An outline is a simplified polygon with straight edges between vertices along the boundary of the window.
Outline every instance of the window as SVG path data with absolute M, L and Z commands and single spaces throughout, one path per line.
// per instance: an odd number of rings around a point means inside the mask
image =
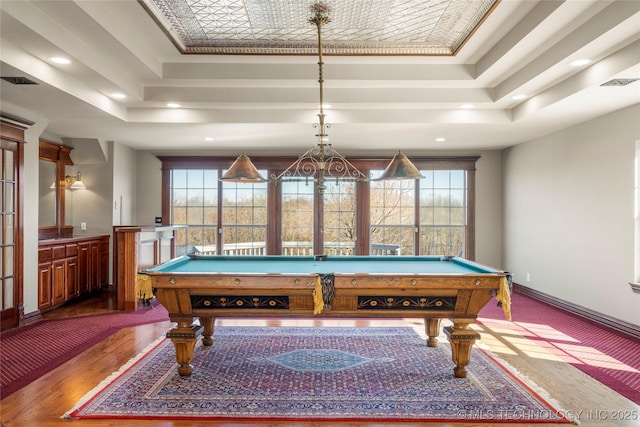
M 190 227 L 185 231 L 186 245 L 193 250 L 208 254 L 217 254 L 218 206 L 218 193 L 219 189 L 218 170 L 207 170 L 199 169 L 189 170 L 177 169 L 171 171 L 171 224 L 186 224 Z M 177 245 L 181 246 L 182 236 L 178 235 Z
M 205 254 L 258 255 L 266 253 L 267 205 L 267 183 L 247 185 L 230 182 L 220 183 L 219 178 L 222 172 L 218 169 L 172 169 L 171 174 L 171 222 L 175 224 L 186 224 L 190 227 L 181 235 L 177 235 L 177 247 L 185 246 L 194 251 Z
M 472 260 L 474 256 L 474 215 L 475 163 L 478 157 L 412 159 L 425 177 L 419 180 L 375 181 L 388 161 L 378 160 L 354 160 L 361 171 L 367 171 L 373 179 L 369 182 L 327 181 L 324 195 L 320 198 L 312 181 L 250 184 L 222 182 L 218 179 L 234 159 L 203 157 L 160 157 L 163 163 L 163 218 L 170 218 L 167 223 L 189 225 L 189 229 L 177 235 L 178 247 L 185 245 L 192 250 L 212 254 L 247 255 L 307 255 L 321 254 L 334 255 L 462 255 Z M 263 176 L 271 176 L 285 164 L 290 164 L 289 159 L 278 158 L 252 159 Z
M 421 171 L 424 177 L 419 183 L 419 200 L 420 222 L 419 227 L 420 255 L 454 255 L 462 253 L 465 237 L 466 215 L 466 174 L 464 170 L 425 170 Z
M 251 184 L 246 184 L 231 182 L 224 182 L 222 193 L 222 253 L 238 255 L 266 255 L 267 229 L 267 183 Z M 260 171 L 263 176 L 267 173 Z
M 332 182 L 327 183 L 323 201 L 324 207 L 323 230 L 322 234 L 324 238 L 324 254 L 331 255 L 353 255 L 355 252 L 355 245 L 357 237 L 356 222 L 356 197 L 355 199 L 356 186 L 355 182 L 347 181 Z
M 281 211 L 282 227 L 282 254 L 287 255 L 314 255 L 314 220 L 315 216 L 314 209 L 314 189 L 312 183 L 298 182 L 284 182 L 278 185 L 282 187 L 282 207 Z
M 389 181 L 370 181 L 370 255 L 379 255 L 395 254 L 402 255 L 415 255 L 414 233 L 415 227 L 415 190 L 416 180 L 391 180 Z M 373 180 L 382 174 L 382 170 L 377 170 L 371 173 Z
M 417 181 L 370 181 L 370 255 L 381 255 L 399 254 L 404 255 L 461 255 L 464 248 L 465 237 L 467 232 L 467 195 L 465 170 L 420 170 L 424 178 Z M 380 175 L 382 171 L 372 171 L 373 178 Z

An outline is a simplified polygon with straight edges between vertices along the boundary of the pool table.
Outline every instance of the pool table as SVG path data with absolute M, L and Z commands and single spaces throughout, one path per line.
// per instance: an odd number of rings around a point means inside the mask
M 343 256 L 339 257 L 317 256 L 225 256 L 191 255 L 177 258 L 143 272 L 139 279 L 147 282 L 157 299 L 169 312 L 170 320 L 177 323 L 167 334 L 175 346 L 178 371 L 181 376 L 191 376 L 193 355 L 197 338 L 202 335 L 203 345 L 212 345 L 215 317 L 326 317 L 416 317 L 424 319 L 428 346 L 436 347 L 442 318 L 450 318 L 453 326 L 445 326 L 444 331 L 451 345 L 455 377 L 466 377 L 473 344 L 480 335 L 468 326 L 475 322 L 479 311 L 495 295 L 508 316 L 510 274 L 457 257 L 415 256 Z M 199 324 L 193 321 L 197 316 Z

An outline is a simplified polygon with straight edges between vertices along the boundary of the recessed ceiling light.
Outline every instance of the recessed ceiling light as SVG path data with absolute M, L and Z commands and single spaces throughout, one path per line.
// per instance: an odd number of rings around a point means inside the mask
M 70 64 L 71 62 L 72 61 L 67 58 L 61 57 L 51 57 L 50 60 L 55 63 L 60 64 L 67 65 L 65 64 Z
M 214 140 L 214 138 L 212 137 L 206 137 L 205 136 L 204 141 L 209 142 L 213 142 Z
M 513 98 L 511 99 L 516 100 L 521 100 L 526 98 L 528 96 L 524 94 L 517 94 L 511 97 Z
M 166 106 L 170 108 L 180 108 L 181 106 L 180 104 L 176 103 L 167 103 Z
M 465 109 L 471 109 L 475 106 L 473 104 L 467 103 L 466 104 L 462 104 L 460 107 L 460 108 Z
M 434 141 L 439 142 L 444 142 L 447 140 L 443 137 L 438 137 L 434 139 L 436 140 Z
M 126 95 L 122 93 L 113 93 L 110 95 L 112 98 L 119 99 L 125 99 L 126 97 Z
M 571 66 L 576 67 L 583 66 L 590 63 L 592 61 L 588 59 L 579 59 L 571 62 L 570 63 Z

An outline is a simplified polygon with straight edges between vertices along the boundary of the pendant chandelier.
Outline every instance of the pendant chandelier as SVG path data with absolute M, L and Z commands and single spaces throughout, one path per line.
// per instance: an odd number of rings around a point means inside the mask
M 323 90 L 323 67 L 322 26 L 330 22 L 330 9 L 328 5 L 320 1 L 310 6 L 311 16 L 307 21 L 317 26 L 319 80 L 319 97 L 320 103 L 317 123 L 313 125 L 319 130 L 316 135 L 317 143 L 303 154 L 293 163 L 280 174 L 271 176 L 269 180 L 263 179 L 255 166 L 245 154 L 241 154 L 223 176 L 220 180 L 225 181 L 252 183 L 269 181 L 274 183 L 292 181 L 315 182 L 317 190 L 320 195 L 324 194 L 327 180 L 364 181 L 370 181 L 369 177 L 354 166 L 328 143 L 328 135 L 327 131 L 330 126 L 325 120 Z M 403 153 L 398 152 L 382 174 L 377 180 L 418 179 L 423 177 L 413 163 Z

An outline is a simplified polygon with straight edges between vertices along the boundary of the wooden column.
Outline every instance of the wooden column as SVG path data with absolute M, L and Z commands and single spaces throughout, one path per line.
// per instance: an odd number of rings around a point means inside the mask
M 137 274 L 142 271 L 168 261 L 176 256 L 176 232 L 180 229 L 187 229 L 186 225 L 161 226 L 113 226 L 113 232 L 114 240 L 113 269 L 114 285 L 117 292 L 117 306 L 119 310 L 132 311 L 138 310 L 144 306 L 142 302 L 135 293 Z
M 135 292 L 136 278 L 138 267 L 137 257 L 138 243 L 137 241 L 141 227 L 114 227 L 114 277 L 116 277 L 117 303 L 118 310 L 134 311 L 140 308 Z

